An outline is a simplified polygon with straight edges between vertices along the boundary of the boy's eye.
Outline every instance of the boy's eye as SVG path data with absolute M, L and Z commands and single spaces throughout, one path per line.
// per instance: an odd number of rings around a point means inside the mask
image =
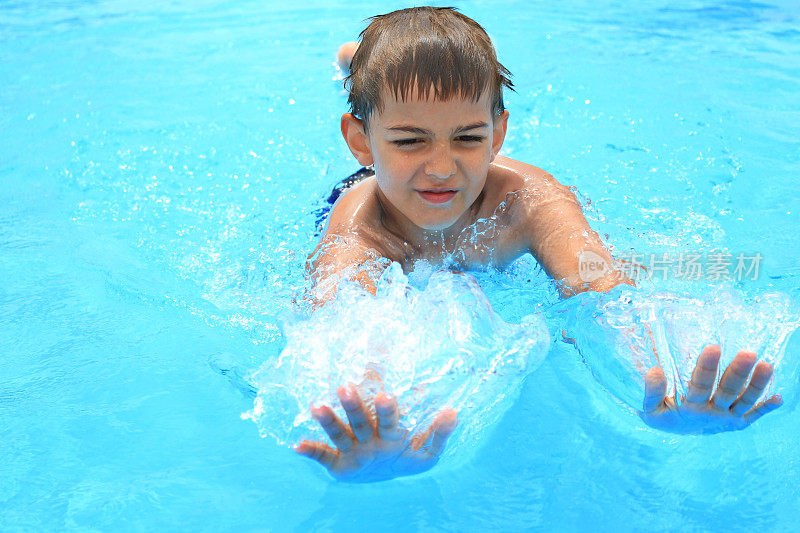
M 406 138 L 404 139 L 399 139 L 391 141 L 394 144 L 398 146 L 410 146 L 424 141 L 419 138 Z M 460 142 L 473 143 L 477 143 L 482 142 L 485 138 L 484 136 L 472 135 L 463 135 L 456 138 Z
M 409 138 L 405 139 L 400 139 L 392 141 L 392 142 L 398 146 L 409 146 L 414 144 L 420 141 L 419 139 L 415 138 Z

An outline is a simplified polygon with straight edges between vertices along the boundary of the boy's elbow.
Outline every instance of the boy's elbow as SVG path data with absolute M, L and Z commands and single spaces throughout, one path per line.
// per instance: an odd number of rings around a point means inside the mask
M 635 287 L 635 282 L 616 270 L 601 277 L 588 282 L 581 280 L 576 277 L 572 279 L 568 278 L 563 280 L 559 283 L 559 292 L 562 298 L 568 298 L 584 292 L 592 292 L 607 293 L 617 286 L 623 284 L 629 285 Z
M 615 271 L 608 274 L 589 283 L 585 290 L 588 291 L 607 293 L 618 285 L 625 284 L 635 287 L 635 282 L 620 273 Z

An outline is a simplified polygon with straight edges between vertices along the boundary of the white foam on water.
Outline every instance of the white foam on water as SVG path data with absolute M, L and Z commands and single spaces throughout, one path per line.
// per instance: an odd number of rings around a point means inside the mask
M 376 283 L 377 293 L 374 297 L 354 282 L 344 282 L 339 286 L 337 299 L 305 317 L 286 325 L 287 344 L 277 360 L 267 360 L 253 375 L 251 381 L 258 389 L 253 409 L 242 416 L 256 421 L 262 436 L 270 436 L 283 444 L 293 444 L 304 438 L 327 440 L 323 432 L 310 416 L 310 404 L 335 406 L 343 417 L 336 396 L 337 387 L 352 382 L 366 398 L 382 389 L 396 396 L 402 413 L 401 423 L 413 432 L 427 427 L 442 408 L 453 408 L 459 411 L 459 425 L 448 446 L 449 451 L 468 445 L 473 447 L 516 399 L 524 378 L 542 362 L 549 348 L 550 336 L 541 314 L 527 315 L 517 324 L 505 322 L 493 310 L 474 278 L 467 274 L 416 268 L 427 273 L 412 283 L 396 262 L 385 269 Z

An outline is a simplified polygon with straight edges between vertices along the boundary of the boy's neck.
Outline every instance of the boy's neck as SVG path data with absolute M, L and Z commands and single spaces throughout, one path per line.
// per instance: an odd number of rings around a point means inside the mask
M 466 228 L 475 223 L 477 214 L 486 194 L 483 190 L 473 204 L 461 216 L 458 220 L 449 227 L 439 230 L 429 230 L 418 226 L 391 204 L 382 191 L 378 187 L 378 198 L 382 213 L 382 222 L 385 228 L 394 235 L 400 238 L 419 254 L 422 259 L 432 255 L 437 256 L 454 252 L 460 235 Z

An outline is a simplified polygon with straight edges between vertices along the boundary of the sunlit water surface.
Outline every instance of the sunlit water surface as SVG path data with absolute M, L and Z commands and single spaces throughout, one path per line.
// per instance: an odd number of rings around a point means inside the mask
M 314 214 L 334 183 L 357 168 L 337 132 L 346 101 L 332 59 L 337 45 L 358 35 L 364 18 L 404 4 L 292 5 L 275 2 L 5 2 L 0 8 L 0 391 L 0 530 L 313 530 L 430 528 L 454 531 L 594 526 L 606 530 L 793 529 L 800 497 L 797 396 L 800 255 L 796 248 L 800 162 L 800 8 L 792 0 L 648 2 L 465 2 L 461 10 L 486 26 L 519 90 L 506 96 L 512 117 L 504 154 L 540 166 L 579 191 L 587 216 L 618 254 L 732 253 L 764 256 L 757 280 L 643 279 L 637 292 L 622 290 L 563 301 L 530 256 L 505 271 L 450 274 L 422 265 L 407 277 L 395 267 L 386 271 L 377 300 L 349 288 L 341 304 L 311 318 L 299 302 L 305 258 L 316 246 Z M 427 475 L 372 485 L 338 484 L 289 448 L 297 439 L 321 434 L 308 420 L 307 403 L 330 399 L 340 380 L 356 381 L 377 367 L 403 404 L 409 425 L 423 425 L 445 403 L 461 409 L 461 424 L 443 461 Z M 782 394 L 786 405 L 743 432 L 679 437 L 647 428 L 635 414 L 642 394 L 641 368 L 650 364 L 644 331 L 652 332 L 673 387 L 681 391 L 700 345 L 719 341 L 728 362 L 739 348 L 753 348 L 777 367 L 770 391 Z M 579 341 L 581 352 L 561 340 L 563 330 Z

